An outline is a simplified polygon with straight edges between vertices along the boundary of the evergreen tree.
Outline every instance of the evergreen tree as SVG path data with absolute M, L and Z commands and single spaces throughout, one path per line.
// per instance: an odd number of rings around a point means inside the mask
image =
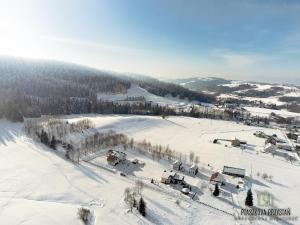
M 142 196 L 139 201 L 139 208 L 138 209 L 141 215 L 145 217 L 146 215 L 146 204 L 143 199 Z
M 219 196 L 220 192 L 218 184 L 216 182 L 215 187 L 215 189 L 213 193 L 214 196 Z
M 55 136 L 52 136 L 51 142 L 50 143 L 50 147 L 55 150 L 56 150 L 56 141 Z
M 50 144 L 49 143 L 49 139 L 47 133 L 43 130 L 42 129 L 40 140 L 41 138 L 41 142 L 46 145 Z
M 253 195 L 251 189 L 249 189 L 247 193 L 247 196 L 245 201 L 245 205 L 248 206 L 253 206 Z

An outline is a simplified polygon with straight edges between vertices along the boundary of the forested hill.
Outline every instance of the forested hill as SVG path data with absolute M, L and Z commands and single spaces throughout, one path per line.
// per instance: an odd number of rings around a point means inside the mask
M 21 110 L 24 116 L 30 116 L 34 114 L 46 113 L 56 113 L 49 107 L 44 107 L 44 111 L 40 109 L 40 105 L 48 101 L 55 102 L 59 102 L 63 100 L 66 102 L 73 101 L 80 98 L 88 102 L 95 101 L 98 92 L 106 92 L 126 94 L 127 90 L 133 83 L 137 84 L 151 93 L 156 95 L 163 96 L 169 95 L 174 97 L 187 98 L 190 100 L 197 100 L 203 102 L 211 102 L 215 99 L 208 95 L 192 91 L 178 85 L 164 82 L 148 77 L 139 78 L 107 71 L 103 71 L 87 67 L 69 63 L 46 60 L 35 60 L 20 58 L 4 57 L 0 57 L 0 115 L 9 114 L 16 109 Z M 69 106 L 65 106 L 65 109 L 60 112 L 77 112 L 81 113 L 83 110 L 69 110 Z

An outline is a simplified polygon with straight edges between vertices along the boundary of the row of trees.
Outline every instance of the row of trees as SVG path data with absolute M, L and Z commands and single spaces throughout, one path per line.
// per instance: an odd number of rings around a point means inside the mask
M 65 120 L 54 118 L 49 118 L 47 119 L 27 120 L 24 125 L 25 132 L 30 136 L 55 149 L 57 144 L 61 144 L 65 147 L 67 158 L 73 161 L 78 162 L 80 158 L 84 157 L 96 152 L 100 149 L 119 146 L 122 146 L 125 151 L 129 148 L 138 152 L 149 156 L 154 160 L 158 160 L 163 159 L 171 161 L 172 160 L 180 160 L 184 163 L 197 164 L 199 163 L 199 156 L 196 156 L 194 152 L 190 152 L 189 155 L 178 152 L 168 146 L 164 146 L 159 144 L 154 145 L 145 139 L 142 141 L 138 141 L 128 137 L 125 134 L 113 132 L 115 131 L 100 132 L 89 129 L 95 127 L 90 119 L 84 119 L 71 123 Z M 73 133 L 77 138 L 71 138 Z

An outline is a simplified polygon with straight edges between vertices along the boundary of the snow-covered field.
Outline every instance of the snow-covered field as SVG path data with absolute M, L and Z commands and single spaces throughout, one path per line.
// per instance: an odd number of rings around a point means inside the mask
M 274 113 L 283 117 L 299 117 L 300 115 L 300 113 L 288 112 L 290 111 L 282 110 L 276 110 L 263 108 L 255 107 L 243 107 L 253 115 L 256 116 L 264 116 L 268 117 L 271 113 Z
M 231 81 L 231 83 L 227 84 L 223 84 L 219 86 L 236 87 L 240 85 L 247 84 L 253 86 L 255 85 L 256 87 L 252 89 L 247 89 L 236 91 L 232 93 L 228 94 L 221 94 L 217 97 L 221 99 L 228 98 L 234 98 L 243 100 L 256 101 L 261 101 L 266 104 L 275 104 L 279 106 L 282 105 L 286 105 L 287 103 L 288 102 L 283 102 L 278 99 L 283 96 L 290 97 L 299 97 L 300 95 L 300 91 L 299 87 L 293 86 L 274 84 L 261 84 L 248 82 L 236 81 Z M 270 89 L 274 87 L 283 88 L 283 92 L 281 90 L 279 95 L 262 98 L 258 97 L 247 97 L 241 96 L 238 94 L 245 92 L 249 90 L 253 90 L 261 92 L 262 92 Z
M 163 105 L 180 106 L 184 106 L 189 105 L 192 103 L 187 100 L 181 99 L 174 97 L 163 97 L 155 95 L 151 93 L 137 85 L 132 84 L 130 88 L 128 89 L 126 94 L 122 94 L 102 93 L 98 93 L 98 99 L 100 99 L 104 101 L 122 101 L 126 100 L 127 97 L 144 97 L 147 102 L 151 101 L 158 104 Z
M 77 209 L 81 206 L 88 206 L 93 210 L 95 219 L 94 224 L 228 224 L 250 224 L 250 221 L 235 221 L 233 217 L 198 203 L 185 196 L 181 196 L 179 192 L 166 185 L 161 184 L 157 185 L 150 184 L 149 179 L 160 180 L 163 169 L 170 169 L 170 165 L 165 162 L 158 162 L 132 151 L 128 151 L 128 159 L 137 158 L 146 164 L 142 167 L 133 169 L 127 177 L 122 177 L 117 173 L 110 172 L 87 162 L 83 162 L 79 165 L 75 165 L 67 161 L 59 154 L 25 136 L 20 123 L 11 123 L 0 119 L 0 218 L 1 224 L 23 224 L 27 225 L 82 224 L 77 217 Z M 165 120 L 160 117 L 126 115 L 82 115 L 63 117 L 70 121 L 74 121 L 85 118 L 91 119 L 99 131 L 115 130 L 141 141 L 146 139 L 154 144 L 168 145 L 177 151 L 188 154 L 191 150 L 200 157 L 200 164 L 204 172 L 208 163 L 213 171 L 221 170 L 224 165 L 244 168 L 248 177 L 252 176 L 252 187 L 255 203 L 257 191 L 267 191 L 273 194 L 275 206 L 281 208 L 290 207 L 293 215 L 300 216 L 300 203 L 297 198 L 300 186 L 300 174 L 299 165 L 286 162 L 282 157 L 263 153 L 264 139 L 258 138 L 252 134 L 257 130 L 262 130 L 269 134 L 277 134 L 282 140 L 286 138 L 281 130 L 251 127 L 231 122 L 183 117 L 169 117 Z M 143 179 L 146 185 L 143 193 L 148 209 L 148 217 L 144 219 L 136 213 L 127 213 L 123 194 L 125 187 L 132 187 L 136 178 Z M 198 200 L 231 213 L 243 206 L 245 192 L 234 195 L 231 202 L 227 199 L 212 197 L 209 189 L 202 189 Z M 228 143 L 212 144 L 213 138 L 239 138 L 248 142 L 249 148 L 244 150 L 232 147 L 224 147 Z M 200 184 L 208 179 L 188 177 L 187 181 L 200 188 Z M 267 181 L 255 175 L 259 172 L 274 176 L 272 181 Z M 100 157 L 93 160 L 94 164 L 106 162 Z M 272 222 L 255 222 L 251 224 L 272 224 Z M 180 206 L 175 203 L 177 198 L 181 198 Z M 297 224 L 297 222 L 286 222 L 282 224 Z

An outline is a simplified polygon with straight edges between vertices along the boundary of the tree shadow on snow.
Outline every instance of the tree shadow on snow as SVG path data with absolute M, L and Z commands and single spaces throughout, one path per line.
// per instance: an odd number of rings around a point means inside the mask
M 21 131 L 20 125 L 21 127 L 20 123 L 15 123 L 3 121 L 4 122 L 0 121 L 0 146 L 3 145 L 7 146 L 8 142 L 15 142 L 16 137 L 20 136 L 20 129 Z

